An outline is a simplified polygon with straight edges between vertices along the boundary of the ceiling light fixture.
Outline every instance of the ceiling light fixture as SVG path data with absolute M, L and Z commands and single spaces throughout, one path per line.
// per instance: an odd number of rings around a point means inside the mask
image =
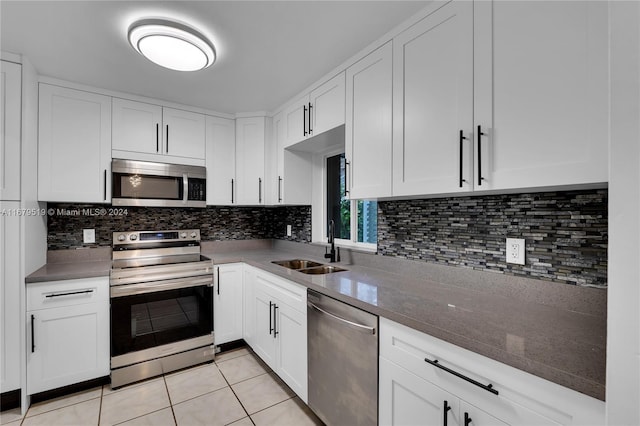
M 151 61 L 166 68 L 179 71 L 195 71 L 203 69 L 213 64 L 216 58 L 216 54 L 213 44 L 201 33 L 186 25 L 171 21 L 159 19 L 145 19 L 134 22 L 129 28 L 128 33 L 129 41 L 134 49 Z

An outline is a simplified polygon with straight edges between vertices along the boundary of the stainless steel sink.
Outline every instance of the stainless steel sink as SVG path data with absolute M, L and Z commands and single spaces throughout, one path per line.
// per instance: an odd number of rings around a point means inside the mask
M 323 265 L 321 266 L 303 269 L 299 270 L 299 272 L 312 275 L 321 274 L 335 273 L 336 272 L 346 271 L 347 270 L 339 267 L 328 265 Z
M 293 260 L 273 261 L 272 263 L 291 269 L 298 270 L 302 269 L 322 266 L 323 264 L 316 262 L 308 260 L 298 259 L 291 259 Z
M 337 272 L 346 271 L 347 270 L 339 267 L 324 264 L 313 261 L 301 259 L 291 259 L 293 260 L 272 261 L 272 263 L 281 266 L 285 267 L 289 269 L 297 270 L 299 272 L 312 275 L 321 274 L 325 274 Z

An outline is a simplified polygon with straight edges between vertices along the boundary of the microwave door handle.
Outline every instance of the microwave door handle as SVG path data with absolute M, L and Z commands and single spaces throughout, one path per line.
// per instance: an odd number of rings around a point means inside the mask
M 185 172 L 185 174 L 183 174 L 183 204 L 185 204 L 185 206 L 188 202 L 188 176 Z

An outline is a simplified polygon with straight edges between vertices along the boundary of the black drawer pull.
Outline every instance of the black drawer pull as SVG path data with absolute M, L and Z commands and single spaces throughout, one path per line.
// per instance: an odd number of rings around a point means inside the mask
M 234 179 L 231 179 L 231 202 L 233 205 L 234 201 Z
M 307 135 L 306 117 L 307 113 L 307 108 L 305 104 L 303 107 L 303 136 L 306 137 Z
M 269 303 L 270 303 L 269 322 L 269 334 L 271 335 L 274 330 L 272 320 L 273 322 L 272 311 L 272 307 L 276 305 L 274 304 L 270 301 Z
M 464 414 L 464 426 L 469 426 L 469 425 L 472 421 L 472 419 L 466 411 Z
M 35 351 L 35 344 L 34 327 L 34 323 L 35 319 L 34 315 L 31 315 L 31 352 L 34 353 Z
M 443 426 L 447 426 L 448 424 L 448 413 L 451 409 L 451 406 L 449 405 L 447 400 L 445 400 L 444 402 L 444 406 L 443 413 L 444 411 L 443 418 Z
M 494 389 L 492 384 L 485 385 L 460 373 L 441 365 L 437 359 L 432 361 L 426 358 L 425 359 L 426 362 L 451 374 L 475 385 L 496 395 L 500 393 Z
M 74 292 L 58 293 L 50 294 L 45 296 L 46 298 L 50 298 L 66 296 L 91 293 L 95 290 L 91 289 L 87 289 L 89 290 L 75 291 Z
M 279 333 L 277 330 L 277 311 L 278 307 L 274 302 L 273 307 L 273 316 L 274 334 L 274 338 L 276 338 L 276 337 Z
M 308 117 L 309 127 L 309 132 L 308 130 L 309 135 L 311 135 L 313 131 L 312 126 L 312 110 L 313 106 L 309 101 L 308 107 L 309 119 Z
M 463 186 L 463 182 L 467 182 L 466 181 L 463 177 L 463 141 L 467 139 L 464 135 L 462 130 L 460 130 L 459 133 L 459 187 L 462 188 Z
M 218 284 L 217 291 L 217 295 L 220 295 L 220 269 L 218 266 L 217 271 L 217 278 Z
M 482 175 L 482 153 L 481 138 L 487 134 L 481 131 L 481 127 L 479 124 L 477 127 L 477 137 L 478 159 L 478 183 L 479 187 L 482 183 L 484 179 Z
M 281 192 L 282 180 L 283 180 L 281 176 L 278 176 L 278 202 L 282 202 L 282 196 Z

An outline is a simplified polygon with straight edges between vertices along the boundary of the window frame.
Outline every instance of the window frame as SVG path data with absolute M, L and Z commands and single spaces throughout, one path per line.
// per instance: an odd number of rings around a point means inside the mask
M 344 148 L 334 148 L 317 154 L 318 159 L 316 160 L 321 162 L 315 166 L 321 166 L 322 194 L 320 201 L 316 196 L 312 201 L 312 210 L 321 211 L 322 217 L 321 232 L 312 232 L 316 239 L 321 236 L 322 241 L 313 241 L 317 243 L 327 244 L 328 239 L 327 194 L 328 196 L 327 181 L 327 158 L 341 154 L 345 154 Z M 367 252 L 377 252 L 377 243 L 372 243 L 358 242 L 357 205 L 358 200 L 350 199 L 350 207 L 351 211 L 350 220 L 350 239 L 335 238 L 335 245 L 341 247 L 350 248 Z

